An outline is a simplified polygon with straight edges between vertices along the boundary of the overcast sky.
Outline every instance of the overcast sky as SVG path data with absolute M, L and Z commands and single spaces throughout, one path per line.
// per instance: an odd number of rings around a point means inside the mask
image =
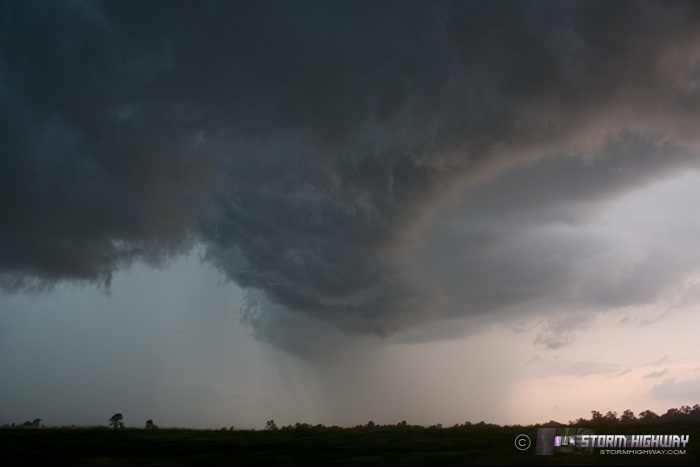
M 0 424 L 43 418 L 47 425 L 106 425 L 111 414 L 122 412 L 127 426 L 143 426 L 148 418 L 162 426 L 262 428 L 267 420 L 347 426 L 367 423 L 455 424 L 465 421 L 522 424 L 589 417 L 591 411 L 655 410 L 700 403 L 700 314 L 700 5 L 696 2 L 443 2 L 437 1 L 269 2 L 102 1 L 0 2 L 0 369 Z

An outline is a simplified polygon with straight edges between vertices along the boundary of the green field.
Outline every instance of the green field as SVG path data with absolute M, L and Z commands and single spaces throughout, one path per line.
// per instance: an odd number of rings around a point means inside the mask
M 689 423 L 660 423 L 645 425 L 592 427 L 597 434 L 675 434 L 690 435 L 690 440 L 685 455 L 602 455 L 597 452 L 592 455 L 559 454 L 551 456 L 536 456 L 534 447 L 537 429 L 533 427 L 467 426 L 448 428 L 399 427 L 366 429 L 309 428 L 268 431 L 232 431 L 169 429 L 146 430 L 130 429 L 113 430 L 104 428 L 84 429 L 0 429 L 0 445 L 3 465 L 325 465 L 700 465 L 700 422 Z M 531 437 L 534 445 L 525 451 L 518 451 L 514 444 L 515 437 L 522 433 Z

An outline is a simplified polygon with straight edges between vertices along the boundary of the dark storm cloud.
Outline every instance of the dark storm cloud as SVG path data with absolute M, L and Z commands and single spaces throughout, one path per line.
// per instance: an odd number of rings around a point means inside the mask
M 108 281 L 113 271 L 140 259 L 158 265 L 200 241 L 206 248 L 205 257 L 241 286 L 262 290 L 272 303 L 348 329 L 385 334 L 441 315 L 442 295 L 459 276 L 464 306 L 447 314 L 472 314 L 551 295 L 578 271 L 567 266 L 568 260 L 595 252 L 598 244 L 582 237 L 550 236 L 528 236 L 523 226 L 540 219 L 576 222 L 599 202 L 696 165 L 696 126 L 700 101 L 700 35 L 698 7 L 693 3 L 562 2 L 558 3 L 430 2 L 105 2 L 5 2 L 0 8 L 0 190 L 4 201 L 0 211 L 0 281 L 6 289 L 71 279 Z M 407 259 L 436 215 L 462 195 L 472 200 L 458 243 L 442 223 L 431 238 L 449 240 L 444 248 L 427 248 L 429 268 L 419 270 Z M 607 303 L 627 303 L 631 287 L 643 302 L 657 291 L 645 289 L 652 263 L 628 288 L 592 283 L 582 292 Z M 553 335 L 543 337 L 545 346 L 559 345 Z M 438 278 L 448 284 L 431 283 L 431 266 Z M 446 249 L 460 244 L 462 249 L 454 256 Z M 539 261 L 554 250 L 558 256 Z M 250 323 L 265 327 L 263 318 Z
M 136 258 L 157 262 L 180 248 L 187 233 L 189 194 L 196 192 L 206 164 L 186 144 L 193 137 L 182 132 L 190 116 L 180 114 L 176 103 L 160 102 L 152 98 L 132 99 L 169 66 L 168 50 L 153 50 L 128 37 L 104 16 L 98 3 L 8 3 L 2 5 L 1 91 L 0 184 L 3 201 L 1 212 L 2 284 L 8 287 L 65 279 L 96 279 L 107 282 L 113 270 Z
M 464 201 L 452 209 L 442 222 L 427 234 L 426 247 L 416 254 L 417 261 L 426 274 L 437 279 L 442 294 L 450 298 L 450 314 L 481 313 L 505 307 L 538 308 L 542 311 L 578 308 L 600 309 L 648 304 L 674 286 L 669 306 L 685 303 L 698 297 L 693 284 L 686 282 L 687 275 L 697 270 L 700 259 L 693 246 L 700 231 L 689 213 L 695 211 L 685 200 L 697 195 L 696 189 L 675 195 L 669 200 L 655 199 L 653 193 L 613 209 L 606 204 L 613 198 L 678 174 L 683 170 L 697 169 L 697 158 L 691 150 L 653 147 L 636 139 L 621 145 L 617 141 L 601 152 L 601 157 L 588 162 L 573 158 L 554 159 L 510 170 L 485 185 L 470 190 Z M 535 343 L 557 348 L 573 341 L 572 329 L 561 329 L 562 320 L 557 325 L 545 327 Z M 573 328 L 580 325 L 580 317 L 567 317 Z

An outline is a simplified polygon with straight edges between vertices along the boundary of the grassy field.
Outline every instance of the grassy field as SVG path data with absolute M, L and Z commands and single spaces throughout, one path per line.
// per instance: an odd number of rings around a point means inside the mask
M 596 434 L 669 434 L 691 435 L 685 455 L 602 455 L 598 452 L 588 456 L 569 454 L 535 456 L 536 427 L 477 426 L 446 428 L 307 429 L 286 429 L 274 431 L 231 431 L 164 429 L 151 430 L 135 429 L 112 430 L 108 429 L 0 429 L 0 458 L 7 465 L 272 465 L 700 465 L 700 423 L 664 424 L 592 427 Z M 516 450 L 514 443 L 515 437 L 521 433 L 530 436 L 534 444 L 526 451 Z

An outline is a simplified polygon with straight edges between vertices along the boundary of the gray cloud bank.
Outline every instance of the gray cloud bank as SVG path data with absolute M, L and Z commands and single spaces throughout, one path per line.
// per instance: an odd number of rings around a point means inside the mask
M 700 99 L 700 6 L 694 2 L 2 2 L 0 4 L 0 285 L 7 291 L 46 286 L 65 280 L 108 282 L 113 272 L 139 260 L 158 266 L 202 243 L 205 258 L 242 287 L 261 290 L 270 303 L 347 330 L 384 335 L 442 316 L 471 315 L 551 298 L 612 307 L 646 302 L 699 265 L 697 255 L 681 255 L 679 245 L 646 257 L 626 247 L 613 254 L 607 248 L 626 237 L 575 229 L 596 214 L 599 204 L 642 186 L 698 167 Z M 568 343 L 551 334 L 543 344 L 554 347 Z M 247 316 L 253 325 L 271 321 Z
M 665 375 L 668 373 L 668 369 L 665 369 L 657 371 L 653 371 L 645 375 L 644 378 L 657 378 Z
M 696 397 L 700 388 L 700 377 L 690 380 L 677 381 L 672 378 L 666 379 L 660 384 L 654 385 L 650 393 L 655 397 L 661 399 L 692 400 Z

